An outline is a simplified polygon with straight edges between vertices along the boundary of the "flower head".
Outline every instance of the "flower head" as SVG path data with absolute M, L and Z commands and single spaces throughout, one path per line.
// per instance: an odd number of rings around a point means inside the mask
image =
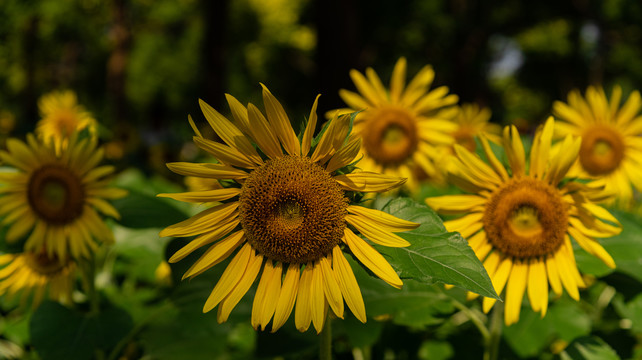
M 561 144 L 561 151 L 553 156 L 551 150 L 554 121 L 551 117 L 535 135 L 530 155 L 530 164 L 527 170 L 524 149 L 516 128 L 512 126 L 504 129 L 503 144 L 511 170 L 505 169 L 493 153 L 485 136 L 480 138 L 488 163 L 460 146 L 456 146 L 457 158 L 450 163 L 449 175 L 453 183 L 471 194 L 442 196 L 426 199 L 427 204 L 442 214 L 466 214 L 461 217 L 444 222 L 448 231 L 458 231 L 466 239 L 484 265 L 499 295 L 505 287 L 505 323 L 509 325 L 518 321 L 524 292 L 527 292 L 532 309 L 545 315 L 548 307 L 549 286 L 558 297 L 564 288 L 573 299 L 579 300 L 578 289 L 586 286 L 576 266 L 571 237 L 589 253 L 597 257 L 610 267 L 616 267 L 613 259 L 595 239 L 609 237 L 620 232 L 619 223 L 609 212 L 592 202 L 600 192 L 574 180 L 563 180 L 580 150 L 580 139 L 567 136 Z M 495 304 L 495 299 L 483 298 L 483 310 L 487 312 Z
M 39 100 L 38 105 L 42 119 L 36 124 L 36 134 L 47 142 L 53 142 L 57 152 L 66 147 L 68 143 L 68 139 L 74 132 L 86 129 L 94 136 L 96 129 L 96 121 L 93 117 L 83 106 L 78 104 L 76 94 L 71 91 L 67 90 L 65 91 L 56 91 L 43 95 Z
M 568 94 L 568 103 L 554 102 L 553 113 L 563 121 L 556 122 L 555 135 L 560 138 L 570 134 L 582 137 L 578 160 L 569 172 L 574 176 L 595 179 L 597 185 L 603 185 L 605 190 L 615 193 L 621 204 L 626 206 L 630 204 L 633 194 L 632 186 L 642 192 L 642 148 L 639 144 L 642 133 L 642 103 L 639 91 L 633 92 L 621 107 L 620 103 L 622 98 L 622 89 L 618 86 L 614 87 L 609 102 L 603 89 L 591 86 L 587 89 L 585 98 L 576 90 Z
M 113 242 L 112 232 L 105 224 L 98 213 L 116 218 L 120 217 L 117 210 L 105 200 L 125 196 L 125 190 L 108 187 L 108 181 L 105 177 L 114 171 L 113 166 L 98 166 L 103 156 L 103 150 L 97 147 L 96 138 L 79 139 L 76 132 L 68 140 L 68 146 L 57 154 L 53 143 L 45 144 L 31 134 L 27 134 L 27 143 L 14 139 L 7 140 L 7 151 L 0 151 L 0 160 L 16 169 L 0 173 L 0 216 L 4 216 L 3 225 L 10 224 L 5 240 L 12 242 L 28 235 L 25 245 L 26 250 L 33 251 L 44 249 L 49 257 L 57 256 L 61 261 L 65 261 L 69 253 L 74 257 L 88 257 L 95 247 L 94 238 L 103 242 Z
M 182 277 L 193 278 L 232 255 L 232 259 L 204 305 L 204 313 L 218 306 L 218 321 L 223 322 L 259 276 L 260 278 L 253 304 L 251 322 L 254 327 L 265 329 L 272 320 L 272 332 L 281 327 L 294 309 L 296 328 L 305 332 L 312 322 L 318 333 L 322 330 L 328 307 L 339 317 L 344 317 L 344 301 L 359 320 L 366 322 L 364 305 L 359 286 L 341 249 L 348 249 L 377 276 L 395 287 L 401 287 L 402 282 L 387 261 L 368 242 L 355 234 L 359 232 L 371 241 L 386 246 L 408 246 L 408 242 L 392 233 L 412 229 L 418 225 L 382 212 L 350 204 L 347 192 L 375 192 L 386 191 L 403 183 L 402 179 L 366 172 L 350 172 L 348 167 L 358 155 L 360 140 L 349 136 L 350 115 L 333 118 L 321 136 L 314 140 L 313 135 L 317 120 L 316 112 L 318 97 L 314 102 L 306 128 L 299 141 L 291 126 L 287 114 L 273 95 L 264 86 L 263 97 L 267 118 L 252 103 L 245 107 L 232 96 L 226 95 L 235 122 L 229 120 L 201 100 L 200 106 L 208 122 L 223 143 L 212 141 L 203 137 L 189 118 L 195 133 L 194 142 L 221 163 L 169 163 L 168 167 L 177 174 L 220 180 L 224 187 L 184 193 L 158 195 L 182 201 L 204 203 L 221 202 L 185 221 L 168 227 L 161 232 L 161 236 L 197 236 L 170 258 L 169 262 L 177 262 L 199 248 L 213 243 Z
M 74 262 L 69 259 L 62 261 L 55 255 L 49 256 L 45 251 L 29 252 L 14 254 L 4 254 L 0 256 L 0 295 L 14 296 L 20 293 L 22 304 L 26 302 L 33 295 L 33 306 L 37 306 L 48 291 L 48 296 L 53 300 L 64 302 L 69 302 L 72 293 L 76 266 Z
M 447 119 L 451 116 L 440 111 L 456 103 L 459 98 L 455 95 L 448 95 L 448 88 L 444 86 L 431 90 L 429 89 L 435 75 L 433 69 L 428 65 L 421 69 L 411 82 L 405 87 L 406 73 L 406 60 L 402 56 L 395 65 L 388 90 L 383 85 L 375 71 L 371 68 L 366 69 L 366 76 L 355 70 L 350 71 L 350 75 L 360 93 L 356 93 L 343 89 L 339 93 L 349 108 L 339 109 L 339 114 L 361 111 L 356 118 L 354 126 L 354 135 L 362 138 L 363 144 L 361 151 L 364 159 L 358 165 L 365 170 L 379 172 L 393 176 L 400 176 L 408 178 L 408 186 L 413 189 L 417 184 L 414 174 L 417 167 L 430 177 L 437 175 L 438 171 L 434 164 L 440 148 L 452 145 L 454 140 L 451 134 L 456 129 L 456 125 Z

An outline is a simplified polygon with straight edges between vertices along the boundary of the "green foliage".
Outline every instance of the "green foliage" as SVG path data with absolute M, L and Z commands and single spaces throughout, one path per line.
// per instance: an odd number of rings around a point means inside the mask
M 421 224 L 417 229 L 398 234 L 412 244 L 408 247 L 400 248 L 376 247 L 380 252 L 389 257 L 389 261 L 400 274 L 401 278 L 411 278 L 426 284 L 437 282 L 458 286 L 484 296 L 499 299 L 485 269 L 468 244 L 458 233 L 448 233 L 443 226 L 442 222 L 433 210 L 412 200 L 404 198 L 397 198 L 385 204 L 381 209 L 400 218 Z M 385 203 L 380 200 L 377 205 L 381 206 Z
M 561 354 L 560 358 L 563 360 L 619 360 L 620 358 L 614 350 L 600 338 L 596 337 L 584 337 L 577 340 L 570 344 L 568 348 Z
M 100 352 L 103 356 L 115 347 L 118 342 L 126 335 L 133 326 L 131 318 L 125 310 L 107 305 L 100 312 L 95 314 L 82 312 L 68 308 L 58 303 L 48 301 L 40 305 L 33 315 L 30 325 L 30 334 L 33 345 L 43 360 L 79 360 L 96 358 Z

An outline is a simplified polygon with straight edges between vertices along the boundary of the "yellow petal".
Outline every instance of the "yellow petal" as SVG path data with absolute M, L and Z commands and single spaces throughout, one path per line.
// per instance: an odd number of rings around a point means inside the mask
M 170 236 L 181 237 L 190 236 L 198 234 L 201 234 L 218 227 L 220 222 L 233 219 L 237 217 L 236 210 L 238 208 L 239 202 L 232 202 L 230 203 L 221 204 L 205 210 L 195 215 L 188 219 L 167 227 L 159 233 L 159 237 L 166 237 Z
M 339 90 L 339 95 L 350 108 L 335 110 L 326 113 L 326 116 L 331 118 L 338 110 L 339 114 L 350 113 L 355 110 L 362 110 L 367 109 L 372 106 L 368 101 L 358 94 L 354 92 L 343 89 Z
M 406 60 L 404 57 L 400 57 L 394 67 L 391 78 L 390 85 L 390 97 L 392 103 L 398 103 L 400 100 L 402 92 L 404 87 L 406 74 Z
M 561 280 L 562 284 L 568 293 L 574 300 L 579 301 L 579 293 L 577 284 L 575 279 L 573 276 L 567 256 L 565 252 L 560 248 L 554 255 L 555 264 L 558 271 L 559 277 Z
M 513 266 L 513 261 L 509 258 L 503 258 L 499 264 L 494 274 L 491 278 L 491 280 L 497 294 L 501 294 L 511 273 L 511 270 Z M 486 313 L 490 310 L 496 301 L 496 299 L 489 298 L 485 297 L 483 300 L 482 309 Z
M 261 325 L 261 320 L 263 317 L 263 306 L 266 296 L 268 290 L 268 286 L 270 282 L 273 278 L 274 269 L 273 264 L 271 259 L 267 259 L 254 297 L 251 316 L 251 324 L 255 330 L 258 330 Z
M 356 318 L 364 324 L 366 321 L 366 313 L 361 292 L 353 272 L 343 254 L 338 246 L 334 246 L 332 255 L 333 261 L 333 266 L 341 292 L 348 306 Z
M 250 103 L 248 106 L 248 112 L 249 120 L 251 125 L 249 129 L 252 133 L 253 137 L 261 150 L 269 157 L 273 159 L 278 158 L 283 156 L 282 150 L 277 138 L 271 126 L 257 107 Z
M 312 280 L 313 267 L 311 263 L 308 263 L 303 270 L 299 283 L 298 292 L 298 297 L 296 302 L 295 315 L 295 327 L 301 332 L 306 332 L 312 319 L 311 306 L 311 297 L 310 292 Z
M 315 149 L 310 159 L 314 162 L 324 162 L 330 158 L 343 144 L 349 130 L 350 114 L 338 116 L 336 114 L 330 121 L 325 132 L 321 136 L 321 138 Z
M 470 212 L 477 207 L 484 206 L 487 201 L 485 198 L 478 195 L 446 195 L 444 196 L 438 196 L 425 199 L 425 202 L 434 210 L 442 214 L 458 214 Z
M 428 88 L 431 84 L 434 79 L 435 74 L 434 71 L 430 65 L 424 66 L 410 82 L 403 93 L 401 99 L 401 106 L 410 106 L 414 105 L 417 100 L 426 92 Z
M 212 155 L 216 159 L 222 163 L 238 167 L 247 168 L 255 168 L 257 165 L 235 148 L 227 146 L 223 144 L 203 138 L 194 136 L 193 141 L 198 147 Z
M 209 311 L 213 308 L 230 293 L 239 282 L 249 262 L 252 248 L 247 242 L 232 260 L 224 272 L 211 293 L 206 302 L 203 309 L 204 313 Z
M 483 227 L 483 220 L 484 213 L 479 212 L 475 213 L 470 213 L 462 217 L 444 222 L 444 225 L 448 231 L 460 232 L 461 236 L 465 238 L 469 237 L 478 231 Z
M 263 256 L 259 254 L 255 254 L 252 249 L 249 262 L 239 282 L 223 301 L 222 300 L 218 308 L 217 318 L 217 322 L 220 323 L 226 322 L 230 314 L 233 309 L 247 292 L 255 280 L 261 268 Z
M 546 267 L 548 279 L 550 285 L 554 292 L 557 296 L 561 296 L 562 292 L 562 286 L 560 278 L 559 273 L 558 267 L 556 263 L 554 254 L 546 255 Z
M 356 70 L 352 69 L 349 74 L 354 83 L 358 90 L 370 103 L 374 104 L 378 104 L 383 101 L 377 92 L 364 76 L 360 72 Z
M 248 112 L 247 108 L 240 103 L 236 98 L 229 94 L 225 94 L 225 96 L 235 121 L 235 125 L 244 133 L 250 135 L 252 138 L 252 132 L 250 129 L 250 124 L 248 116 Z
M 311 286 L 310 287 L 310 306 L 312 322 L 318 334 L 322 331 L 326 317 L 326 312 L 327 302 L 324 292 L 323 277 L 323 273 L 317 260 L 313 266 Z
M 157 194 L 158 197 L 162 197 L 171 198 L 179 201 L 188 202 L 217 202 L 226 200 L 238 195 L 242 192 L 240 188 L 224 188 L 222 189 L 216 189 L 210 190 L 189 192 L 177 193 L 165 193 Z
M 507 285 L 506 295 L 505 316 L 505 324 L 508 326 L 518 321 L 522 303 L 522 301 L 528 277 L 528 263 L 521 261 L 515 261 Z
M 238 219 L 220 224 L 215 230 L 207 232 L 199 236 L 192 240 L 186 245 L 178 251 L 170 258 L 169 262 L 174 263 L 180 261 L 195 250 L 201 247 L 219 239 L 224 236 L 235 228 L 240 222 Z
M 194 277 L 202 273 L 208 269 L 216 265 L 224 260 L 241 244 L 245 241 L 244 231 L 240 230 L 228 236 L 224 239 L 211 246 L 185 273 L 183 276 L 183 280 L 190 277 Z M 186 256 L 185 252 L 182 253 L 178 252 L 170 258 L 169 262 L 173 263 L 178 261 Z M 202 241 L 197 238 L 189 244 L 197 242 L 199 246 L 194 246 L 191 248 L 197 248 L 201 246 Z M 210 235 L 206 240 L 211 242 L 214 241 Z
M 581 138 L 576 138 L 570 135 L 564 139 L 556 156 L 551 159 L 551 165 L 549 171 L 545 177 L 549 183 L 556 185 L 566 176 L 570 168 L 577 160 L 581 144 Z
M 379 210 L 366 208 L 361 206 L 349 205 L 346 210 L 352 214 L 360 216 L 371 222 L 376 223 L 380 228 L 385 228 L 389 231 L 395 232 L 399 232 L 411 230 L 417 228 L 420 224 L 405 220 Z
M 372 68 L 368 67 L 366 70 L 366 75 L 369 82 L 372 86 L 381 102 L 387 102 L 387 92 L 381 81 L 379 77 L 376 73 Z
M 385 228 L 380 227 L 375 223 L 354 215 L 346 215 L 345 218 L 346 222 L 355 227 L 360 233 L 373 242 L 384 246 L 393 247 L 406 247 L 410 245 L 409 242 L 397 235 L 389 231 Z
M 260 316 L 260 325 L 263 331 L 265 330 L 274 313 L 280 293 L 281 289 L 282 267 L 282 263 L 277 263 L 274 267 L 262 300 Z
M 316 129 L 317 119 L 317 112 L 316 114 L 318 104 L 318 100 L 321 95 L 320 94 L 315 98 L 306 127 L 302 139 L 301 151 L 301 155 L 305 157 L 307 156 L 310 150 L 311 145 L 313 136 Z
M 615 263 L 613 259 L 610 255 L 597 241 L 586 236 L 578 230 L 572 227 L 568 227 L 568 232 L 582 248 L 590 254 L 596 256 L 601 260 L 609 267 L 613 269 L 616 267 Z
M 228 145 L 241 153 L 255 164 L 261 165 L 263 162 L 258 154 L 252 145 L 243 134 L 235 125 L 205 102 L 199 99 L 199 104 L 206 119 L 212 128 L 221 139 Z
M 297 295 L 297 291 L 299 287 L 300 273 L 300 264 L 290 264 L 286 273 L 276 307 L 271 332 L 274 332 L 284 325 L 291 313 L 293 309 Z
M 263 99 L 269 123 L 270 123 L 286 152 L 291 155 L 300 155 L 301 151 L 299 142 L 293 130 L 289 119 L 285 111 L 282 106 L 270 92 L 265 85 L 261 84 L 263 88 Z
M 543 127 L 538 130 L 534 138 L 530 154 L 530 165 L 529 174 L 534 177 L 541 179 L 543 177 L 548 165 L 550 151 L 550 147 L 553 135 L 554 123 L 553 117 L 549 117 Z
M 340 288 L 337 282 L 336 275 L 332 269 L 330 260 L 326 257 L 322 257 L 318 263 L 323 280 L 323 285 L 325 296 L 330 306 L 337 317 L 343 319 L 344 306 Z
M 393 189 L 402 185 L 406 182 L 406 179 L 388 176 L 372 172 L 367 172 L 358 172 L 335 176 L 334 178 L 344 190 L 348 191 L 371 192 L 384 192 Z
M 510 166 L 512 170 L 513 177 L 524 175 L 525 165 L 525 155 L 523 145 L 517 129 L 514 125 L 504 127 L 503 137 L 504 149 Z
M 331 172 L 348 165 L 353 162 L 359 153 L 361 148 L 362 141 L 360 137 L 351 137 L 347 144 L 334 154 L 328 163 L 326 167 L 326 171 Z
M 175 173 L 186 176 L 191 176 L 207 178 L 222 179 L 240 179 L 245 178 L 249 175 L 244 170 L 240 170 L 233 167 L 221 164 L 196 163 L 180 162 L 166 163 L 169 169 Z
M 395 271 L 380 253 L 362 239 L 356 235 L 350 230 L 346 228 L 344 231 L 344 237 L 343 239 L 357 259 L 377 276 L 392 286 L 399 289 L 402 287 L 403 283 Z
M 548 302 L 548 284 L 546 267 L 544 259 L 539 258 L 531 258 L 528 274 L 528 297 L 532 308 L 535 311 L 541 312 L 542 317 L 546 314 Z

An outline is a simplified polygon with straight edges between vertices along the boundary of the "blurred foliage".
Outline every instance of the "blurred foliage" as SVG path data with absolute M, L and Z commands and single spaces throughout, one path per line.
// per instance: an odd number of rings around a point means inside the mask
M 253 290 L 242 300 L 227 324 L 217 325 L 214 313 L 202 314 L 201 309 L 225 263 L 188 282 L 179 278 L 200 252 L 171 267 L 172 282 L 156 278 L 156 270 L 185 240 L 158 239 L 159 229 L 198 211 L 193 207 L 153 197 L 160 192 L 177 192 L 183 187 L 165 168 L 166 161 L 195 161 L 200 154 L 189 141 L 193 133 L 184 118 L 191 113 L 199 125 L 205 123 L 197 104 L 200 97 L 224 114 L 230 114 L 223 102 L 225 91 L 243 102 L 260 103 L 259 81 L 268 84 L 290 114 L 307 114 L 316 94 L 322 93 L 318 114 L 342 105 L 336 93 L 342 87 L 352 90 L 348 70 L 371 66 L 381 74 L 389 74 L 398 57 L 406 56 L 410 74 L 431 63 L 436 71 L 435 86 L 445 85 L 464 102 L 476 102 L 491 109 L 494 123 L 515 124 L 526 133 L 549 115 L 553 100 L 564 100 L 569 90 L 601 83 L 609 93 L 613 84 L 621 84 L 625 96 L 642 84 L 642 2 L 629 0 L 546 1 L 418 0 L 400 1 L 246 0 L 2 0 L 0 10 L 0 149 L 8 136 L 24 136 L 38 121 L 37 97 L 55 89 L 72 89 L 103 126 L 100 132 L 110 161 L 122 171 L 116 182 L 131 191 L 132 196 L 114 203 L 125 219 L 113 225 L 117 244 L 100 252 L 96 279 L 104 310 L 100 318 L 80 309 L 67 309 L 47 302 L 38 310 L 21 314 L 13 301 L 0 299 L 0 358 L 69 358 L 70 348 L 82 359 L 96 356 L 90 349 L 109 350 L 123 358 L 188 359 L 242 359 L 254 357 L 316 358 L 318 339 L 311 331 L 300 334 L 291 323 L 275 334 L 254 331 L 248 324 Z M 625 231 L 603 243 L 619 265 L 612 271 L 578 248 L 577 263 L 592 286 L 583 292 L 580 303 L 563 297 L 552 303 L 547 317 L 541 318 L 525 308 L 518 323 L 504 329 L 500 349 L 501 358 L 580 359 L 642 358 L 642 242 L 640 238 L 642 219 L 637 215 L 615 212 Z M 465 291 L 406 280 L 402 293 L 374 279 L 350 259 L 362 289 L 370 317 L 363 325 L 348 313 L 344 321 L 334 321 L 334 354 L 337 359 L 480 358 L 485 343 L 474 321 L 487 323 L 492 314 L 484 314 L 478 301 L 467 302 Z M 424 187 L 420 194 L 442 194 L 449 189 Z M 470 251 L 455 235 L 456 250 L 469 255 Z M 82 346 L 53 340 L 75 338 Z M 85 326 L 83 333 L 60 323 Z M 438 236 L 439 245 L 450 240 L 445 233 Z M 399 270 L 413 261 L 397 261 Z M 298 125 L 303 116 L 290 119 Z M 37 356 L 32 346 L 43 349 Z

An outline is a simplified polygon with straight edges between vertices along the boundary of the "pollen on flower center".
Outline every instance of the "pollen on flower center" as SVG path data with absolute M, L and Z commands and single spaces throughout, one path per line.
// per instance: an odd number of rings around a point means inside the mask
M 418 144 L 417 127 L 411 116 L 406 110 L 393 108 L 384 108 L 376 110 L 368 121 L 363 134 L 363 145 L 368 154 L 375 160 L 384 165 L 392 165 L 401 163 L 411 156 L 415 151 Z
M 618 168 L 624 157 L 624 152 L 625 146 L 623 140 L 619 134 L 608 126 L 594 126 L 585 131 L 582 137 L 582 142 L 579 155 L 580 161 L 584 169 L 591 175 L 602 175 L 607 174 Z
M 252 247 L 268 258 L 286 263 L 305 263 L 317 260 L 330 253 L 335 246 L 339 244 L 344 233 L 346 209 L 349 202 L 338 184 L 323 168 L 306 158 L 295 156 L 287 156 L 267 161 L 261 168 L 252 172 L 243 185 L 240 197 L 239 216 L 248 241 Z
M 552 253 L 562 244 L 568 225 L 568 218 L 566 206 L 556 188 L 540 180 L 526 177 L 513 179 L 494 192 L 486 208 L 483 219 L 484 228 L 491 243 L 502 252 L 516 258 L 527 258 L 540 256 Z
M 82 213 L 83 209 L 85 196 L 84 187 L 80 179 L 68 169 L 64 167 L 55 165 L 45 165 L 33 172 L 29 179 L 27 195 L 29 204 L 36 214 L 47 222 L 59 225 L 68 223 L 79 217 Z

